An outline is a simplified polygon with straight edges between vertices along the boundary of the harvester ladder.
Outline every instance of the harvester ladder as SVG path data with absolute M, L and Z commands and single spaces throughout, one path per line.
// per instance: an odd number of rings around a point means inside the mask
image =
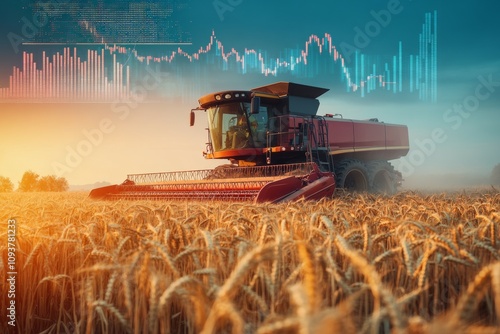
M 317 130 L 313 123 L 311 123 L 312 131 L 311 135 L 314 143 L 314 147 L 309 148 L 308 156 L 312 159 L 312 161 L 316 162 L 320 168 L 325 171 L 332 171 L 333 169 L 332 161 L 330 155 L 330 147 L 328 137 L 328 129 L 326 121 L 323 116 L 317 116 L 313 118 L 317 121 Z

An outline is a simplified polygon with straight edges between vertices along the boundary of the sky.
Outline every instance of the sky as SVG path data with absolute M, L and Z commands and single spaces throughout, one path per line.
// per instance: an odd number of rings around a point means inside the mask
M 324 75 L 306 78 L 294 77 L 296 81 L 331 88 L 321 99 L 320 114 L 340 112 L 345 118 L 362 119 L 376 117 L 387 123 L 408 124 L 411 150 L 407 156 L 392 163 L 403 173 L 408 187 L 435 186 L 451 187 L 484 184 L 494 166 L 500 162 L 500 26 L 497 16 L 500 6 L 496 1 L 466 1 L 455 2 L 434 0 L 344 1 L 306 1 L 222 0 L 212 1 L 190 0 L 188 17 L 182 18 L 191 37 L 191 44 L 180 47 L 189 54 L 208 44 L 212 33 L 223 43 L 226 50 L 233 48 L 241 53 L 246 49 L 265 50 L 272 57 L 279 57 L 286 48 L 303 48 L 308 36 L 330 34 L 335 45 L 356 44 L 356 34 L 374 20 L 374 13 L 393 10 L 389 21 L 359 50 L 365 54 L 383 59 L 397 53 L 398 42 L 402 41 L 405 54 L 418 52 L 418 36 L 421 31 L 425 13 L 436 11 L 438 16 L 437 59 L 437 102 L 421 101 L 409 94 L 388 94 L 376 91 L 363 98 L 354 93 L 345 93 L 338 81 Z M 201 156 L 207 140 L 205 115 L 198 112 L 196 126 L 189 127 L 189 110 L 197 106 L 198 97 L 209 92 L 227 89 L 248 89 L 284 79 L 279 77 L 221 72 L 216 68 L 200 63 L 197 67 L 181 71 L 181 64 L 166 67 L 159 95 L 148 91 L 140 102 L 120 109 L 115 104 L 89 99 L 84 103 L 53 100 L 43 103 L 26 99 L 0 100 L 0 175 L 8 177 L 17 185 L 26 169 L 42 175 L 53 174 L 67 178 L 71 185 L 88 184 L 101 181 L 119 184 L 131 173 L 212 168 L 227 161 L 207 161 Z M 0 88 L 8 86 L 12 67 L 22 65 L 22 51 L 37 53 L 48 50 L 46 46 L 18 45 L 18 53 L 9 38 L 13 33 L 22 36 L 25 19 L 34 20 L 23 1 L 4 4 L 7 9 L 0 13 L 3 24 L 0 28 Z M 145 48 L 137 47 L 138 53 L 163 55 L 176 52 L 179 46 L 154 46 Z

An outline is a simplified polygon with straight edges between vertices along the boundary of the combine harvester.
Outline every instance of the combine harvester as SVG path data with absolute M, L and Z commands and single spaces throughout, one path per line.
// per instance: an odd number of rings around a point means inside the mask
M 154 199 L 177 200 L 219 200 L 269 202 L 274 203 L 299 199 L 317 199 L 332 196 L 336 187 L 354 191 L 365 191 L 394 193 L 402 180 L 401 176 L 388 161 L 406 155 L 409 149 L 407 126 L 382 123 L 375 119 L 365 121 L 344 119 L 338 114 L 317 115 L 319 104 L 318 97 L 328 91 L 327 89 L 286 82 L 279 82 L 247 91 L 232 90 L 208 94 L 199 99 L 199 107 L 191 111 L 190 118 L 191 127 L 195 121 L 195 111 L 205 111 L 208 117 L 208 139 L 207 148 L 203 155 L 208 159 L 228 159 L 231 163 L 209 170 L 132 174 L 121 184 L 91 190 L 90 197 L 97 199 Z

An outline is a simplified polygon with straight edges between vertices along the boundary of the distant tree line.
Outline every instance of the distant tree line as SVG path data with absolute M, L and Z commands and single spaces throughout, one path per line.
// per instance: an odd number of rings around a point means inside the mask
M 6 177 L 0 176 L 0 192 L 9 192 L 13 191 L 14 187 L 14 186 L 10 179 Z
M 56 177 L 55 175 L 41 176 L 31 171 L 26 171 L 23 175 L 21 180 L 18 186 L 17 191 L 24 192 L 61 192 L 66 191 L 70 188 L 66 179 L 62 177 Z M 6 177 L 0 176 L 0 192 L 12 192 L 14 189 L 14 185 L 10 179 Z
M 17 191 L 24 192 L 35 192 L 39 191 L 56 192 L 68 191 L 69 187 L 67 180 L 62 177 L 58 177 L 51 175 L 41 177 L 37 174 L 31 171 L 26 171 L 23 175 L 18 187 Z M 6 177 L 0 176 L 0 192 L 10 192 L 14 191 L 14 185 L 10 179 Z M 490 177 L 490 181 L 492 185 L 500 185 L 500 163 L 493 168 Z

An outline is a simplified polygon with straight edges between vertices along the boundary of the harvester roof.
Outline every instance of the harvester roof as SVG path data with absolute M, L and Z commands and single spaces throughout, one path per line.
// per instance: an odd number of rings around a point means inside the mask
M 206 108 L 212 105 L 220 103 L 221 101 L 225 102 L 232 101 L 249 101 L 252 94 L 259 93 L 259 96 L 270 98 L 281 98 L 289 96 L 300 97 L 304 98 L 315 99 L 329 90 L 329 89 L 305 85 L 289 82 L 277 82 L 275 83 L 255 88 L 249 91 L 232 90 L 206 94 L 198 100 L 201 107 Z
M 311 86 L 305 85 L 289 82 L 279 82 L 255 88 L 250 91 L 255 92 L 259 92 L 273 94 L 280 96 L 296 96 L 310 98 L 314 99 L 320 96 L 329 90 L 329 89 Z

